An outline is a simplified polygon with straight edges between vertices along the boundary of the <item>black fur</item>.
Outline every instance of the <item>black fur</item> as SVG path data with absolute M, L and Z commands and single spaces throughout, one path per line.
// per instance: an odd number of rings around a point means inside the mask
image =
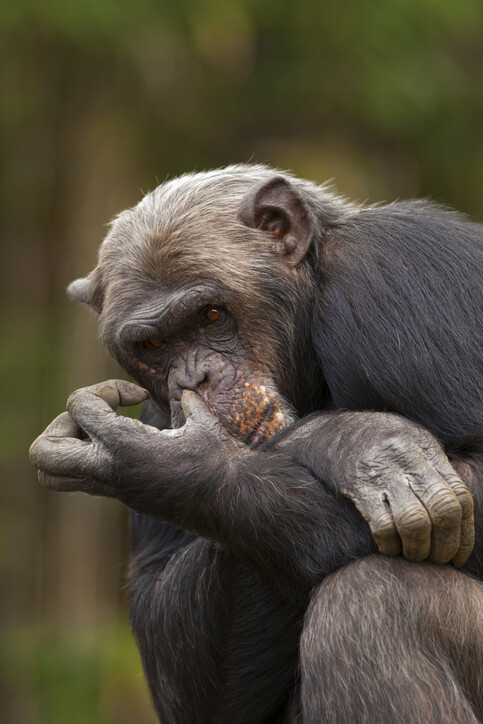
M 481 432 L 483 363 L 482 283 L 483 251 L 481 225 L 473 224 L 454 212 L 446 211 L 430 203 L 418 201 L 362 210 L 350 221 L 342 224 L 331 232 L 321 252 L 323 259 L 315 309 L 314 342 L 336 408 L 392 410 L 420 423 L 447 445 L 460 436 Z M 330 257 L 334 243 L 341 250 L 332 263 Z

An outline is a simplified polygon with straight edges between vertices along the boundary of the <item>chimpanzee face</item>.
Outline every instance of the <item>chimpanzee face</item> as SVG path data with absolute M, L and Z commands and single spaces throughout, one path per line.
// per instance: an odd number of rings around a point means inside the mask
M 275 371 L 263 358 L 264 349 L 252 348 L 240 334 L 240 326 L 236 311 L 228 301 L 221 288 L 211 281 L 200 280 L 173 291 L 155 293 L 150 301 L 127 310 L 121 309 L 114 319 L 112 313 L 107 322 L 101 319 L 102 334 L 111 352 L 125 369 L 150 392 L 154 400 L 161 405 L 169 403 L 173 427 L 179 427 L 185 422 L 180 402 L 183 389 L 193 389 L 204 399 L 210 409 L 232 435 L 253 446 L 272 436 L 292 419 L 289 406 L 277 390 Z
M 138 382 L 148 389 L 157 405 L 170 407 L 173 427 L 184 423 L 180 401 L 183 388 L 196 391 L 231 434 L 253 446 L 272 436 L 293 419 L 294 348 L 304 323 L 295 312 L 299 283 L 305 272 L 295 268 L 303 257 L 298 239 L 301 209 L 298 197 L 295 204 L 297 218 L 291 221 L 292 190 L 287 182 L 263 167 L 235 167 L 235 173 L 217 172 L 179 178 L 156 189 L 132 209 L 122 213 L 114 222 L 100 252 L 98 265 L 88 278 L 73 283 L 69 289 L 71 296 L 89 304 L 100 313 L 100 335 L 111 353 Z M 268 181 L 269 205 L 257 210 L 251 190 Z M 273 199 L 274 187 L 283 194 L 287 208 L 278 209 Z

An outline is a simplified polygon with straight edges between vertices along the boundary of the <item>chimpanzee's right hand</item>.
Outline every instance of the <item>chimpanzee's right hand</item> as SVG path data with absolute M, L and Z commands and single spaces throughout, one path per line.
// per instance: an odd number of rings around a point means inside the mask
M 188 480 L 194 466 L 208 460 L 214 465 L 213 457 L 217 455 L 220 460 L 246 447 L 230 436 L 195 393 L 185 390 L 182 399 L 186 422 L 181 428 L 159 430 L 153 426 L 115 413 L 118 407 L 138 404 L 149 398 L 149 393 L 136 385 L 122 380 L 110 380 L 73 392 L 67 402 L 67 411 L 58 416 L 34 442 L 30 449 L 30 460 L 38 470 L 39 481 L 46 487 L 61 491 L 81 491 L 94 495 L 123 498 L 127 490 L 137 488 L 140 492 L 144 486 L 159 485 L 158 499 L 162 498 L 161 492 L 165 486 L 169 488 Z

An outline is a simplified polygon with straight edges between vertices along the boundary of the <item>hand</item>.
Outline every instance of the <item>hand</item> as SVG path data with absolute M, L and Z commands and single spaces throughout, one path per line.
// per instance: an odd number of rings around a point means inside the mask
M 463 566 L 474 546 L 473 500 L 470 493 L 449 462 L 442 448 L 432 435 L 423 428 L 397 415 L 371 412 L 335 412 L 312 418 L 306 423 L 298 424 L 275 444 L 275 448 L 288 452 L 316 476 L 347 496 L 356 506 L 368 523 L 381 553 L 393 556 L 403 553 L 405 558 L 415 561 L 427 559 L 436 563 L 445 563 L 452 560 L 456 566 Z
M 352 479 L 348 478 L 341 486 L 342 492 L 351 499 L 368 522 L 380 551 L 388 555 L 398 555 L 401 551 L 407 559 L 417 561 L 427 559 L 433 562 L 442 564 L 452 560 L 457 567 L 463 565 L 471 553 L 474 543 L 473 502 L 471 494 L 453 469 L 441 447 L 429 432 L 405 422 L 404 428 L 388 436 L 383 434 L 380 445 L 362 451 Z
M 148 392 L 131 383 L 118 380 L 112 380 L 75 391 L 68 399 L 67 411 L 58 416 L 30 447 L 30 460 L 38 469 L 39 481 L 46 487 L 61 491 L 81 490 L 94 495 L 117 496 L 123 484 L 156 480 L 165 477 L 171 481 L 182 476 L 194 455 L 199 461 L 207 451 L 220 450 L 220 442 L 231 449 L 237 445 L 194 392 L 184 391 L 182 401 L 186 422 L 180 429 L 159 430 L 136 420 L 116 415 L 117 407 L 138 404 L 149 397 Z

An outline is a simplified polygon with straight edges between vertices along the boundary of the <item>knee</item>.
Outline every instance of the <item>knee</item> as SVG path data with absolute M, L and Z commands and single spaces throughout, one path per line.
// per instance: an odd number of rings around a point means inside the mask
M 407 605 L 408 597 L 404 578 L 401 577 L 400 560 L 374 555 L 354 562 L 328 576 L 318 588 L 314 590 L 305 618 L 301 646 L 302 655 L 306 660 L 322 657 L 325 663 L 333 656 L 339 657 L 342 653 L 340 647 L 342 640 L 346 650 L 348 641 L 363 640 L 368 644 L 382 626 L 390 628 L 395 625 L 400 617 L 395 609 Z
M 422 710 L 437 712 L 430 721 L 475 721 L 465 711 L 470 707 L 461 691 L 460 679 L 468 692 L 480 690 L 481 680 L 475 681 L 473 661 L 481 659 L 481 584 L 453 568 L 411 563 L 399 558 L 371 556 L 350 564 L 332 574 L 314 591 L 307 611 L 300 645 L 301 697 L 305 719 L 309 724 L 322 721 L 332 722 L 417 721 Z

